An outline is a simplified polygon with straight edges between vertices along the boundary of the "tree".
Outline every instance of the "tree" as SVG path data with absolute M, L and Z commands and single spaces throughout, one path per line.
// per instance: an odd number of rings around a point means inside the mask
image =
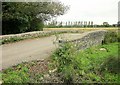
M 103 22 L 103 26 L 105 27 L 109 27 L 109 26 L 108 22 Z
M 22 32 L 38 30 L 42 30 L 44 22 L 45 21 L 57 16 L 62 15 L 67 11 L 69 7 L 67 6 L 66 6 L 60 2 L 3 2 L 2 5 L 3 12 L 2 16 L 3 28 L 3 34 L 18 33 Z

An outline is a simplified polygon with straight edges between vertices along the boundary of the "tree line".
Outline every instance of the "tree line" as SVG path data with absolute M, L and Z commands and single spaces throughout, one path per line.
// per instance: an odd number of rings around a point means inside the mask
M 66 27 L 117 27 L 118 25 L 117 24 L 113 24 L 113 25 L 108 24 L 108 22 L 103 22 L 103 24 L 99 25 L 93 23 L 95 22 L 91 21 L 74 21 L 76 22 L 70 21 L 64 22 L 60 21 L 62 22 L 54 21 L 54 20 L 50 22 L 46 22 L 45 25 L 45 27 L 49 28 L 53 28 Z

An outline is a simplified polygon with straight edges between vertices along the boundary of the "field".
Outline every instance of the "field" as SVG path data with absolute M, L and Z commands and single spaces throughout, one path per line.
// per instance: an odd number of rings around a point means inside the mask
M 118 27 L 110 27 L 104 28 L 98 27 L 100 28 L 45 28 L 42 30 L 47 31 L 56 31 L 69 30 L 73 30 L 82 31 L 86 31 L 99 30 L 118 30 Z

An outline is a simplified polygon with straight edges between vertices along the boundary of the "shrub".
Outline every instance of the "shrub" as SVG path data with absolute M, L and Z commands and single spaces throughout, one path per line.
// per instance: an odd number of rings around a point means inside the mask
M 109 57 L 105 60 L 103 65 L 101 66 L 101 70 L 106 70 L 112 73 L 119 73 L 120 69 L 120 58 L 117 57 L 119 56 L 111 56 Z
M 44 26 L 44 24 L 42 20 L 37 19 L 33 19 L 30 23 L 30 28 L 26 31 L 30 32 L 28 31 L 42 31 Z
M 120 30 L 118 30 L 118 42 L 120 42 Z
M 72 46 L 72 44 L 68 43 L 64 43 L 66 44 L 61 44 L 59 49 L 55 50 L 57 51 L 52 55 L 52 57 L 55 62 L 56 67 L 58 67 L 58 72 L 61 73 L 62 79 L 64 82 L 68 83 L 73 82 L 74 74 L 75 76 L 75 71 L 74 67 L 76 67 L 74 65 L 75 61 L 74 56 L 75 50 Z
M 23 19 L 19 18 L 17 19 L 3 20 L 2 21 L 2 26 L 3 30 L 2 28 L 2 34 L 14 34 L 26 32 L 27 28 L 27 21 L 26 21 Z
M 119 36 L 118 38 L 118 33 L 117 32 L 109 31 L 105 34 L 105 36 L 103 42 L 103 44 L 114 43 L 114 42 L 118 42 Z

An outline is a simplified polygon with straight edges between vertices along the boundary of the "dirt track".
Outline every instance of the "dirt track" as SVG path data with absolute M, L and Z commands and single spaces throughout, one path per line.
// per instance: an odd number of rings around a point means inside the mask
M 1 58 L 0 60 L 2 60 L 2 64 L 1 62 L 2 66 L 2 69 L 6 69 L 7 68 L 23 62 L 27 62 L 33 60 L 39 60 L 44 59 L 50 56 L 50 54 L 58 47 L 52 42 L 54 42 L 56 38 L 53 34 L 52 36 L 41 38 L 35 39 L 25 40 L 10 44 L 5 44 L 1 46 L 0 45 L 0 49 L 2 46 L 2 59 Z M 87 34 L 87 32 L 82 34 L 78 33 L 66 34 L 62 34 L 62 37 L 73 38 L 80 38 L 85 35 Z
M 26 40 L 15 43 L 10 44 L 6 44 L 2 46 L 2 68 L 4 69 L 22 62 L 33 60 L 45 59 L 46 58 L 50 55 L 52 51 L 54 51 L 56 47 L 53 43 L 53 42 L 55 38 L 55 36 L 52 36 L 43 38 L 36 39 Z

